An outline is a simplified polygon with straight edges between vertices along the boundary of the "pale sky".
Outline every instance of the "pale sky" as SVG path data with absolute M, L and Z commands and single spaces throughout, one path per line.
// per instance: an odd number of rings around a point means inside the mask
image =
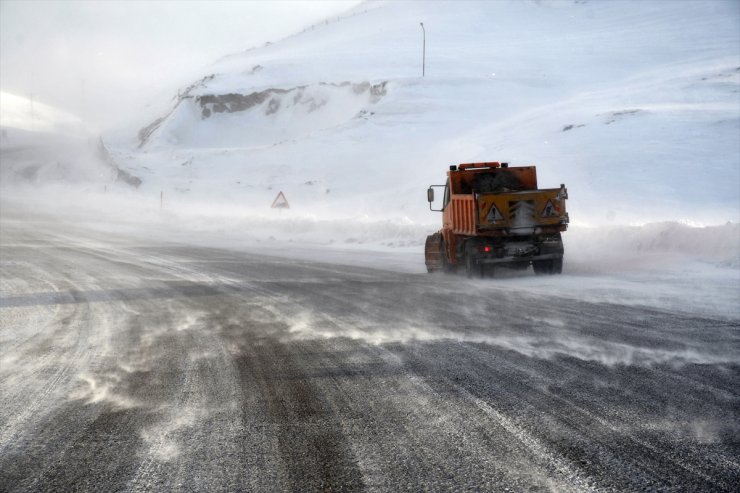
M 34 99 L 80 115 L 94 125 L 105 127 L 116 123 L 120 118 L 164 89 L 204 74 L 204 67 L 220 57 L 285 37 L 327 17 L 335 16 L 359 3 L 353 0 L 253 1 L 152 1 L 0 0 L 0 90 L 26 97 L 32 94 Z

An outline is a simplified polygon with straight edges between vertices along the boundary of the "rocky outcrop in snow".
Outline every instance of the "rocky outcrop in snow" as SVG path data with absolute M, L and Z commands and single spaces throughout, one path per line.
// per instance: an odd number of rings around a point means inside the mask
M 215 132 L 222 143 L 226 134 L 234 133 L 234 139 L 226 139 L 229 145 L 238 146 L 247 142 L 251 144 L 273 144 L 288 138 L 297 138 L 319 129 L 328 128 L 345 123 L 360 115 L 368 115 L 367 106 L 376 104 L 388 93 L 387 81 L 375 83 L 363 82 L 320 83 L 286 88 L 269 88 L 264 90 L 241 93 L 234 92 L 222 93 L 208 93 L 208 84 L 215 76 L 211 75 L 195 83 L 179 94 L 171 111 L 166 115 L 158 118 L 139 131 L 139 149 L 150 142 L 156 134 L 161 134 L 168 143 L 188 143 L 195 146 L 207 145 L 202 138 L 193 136 L 208 134 L 208 125 L 204 125 L 204 121 L 213 120 L 221 115 L 242 113 L 242 118 L 230 120 L 224 131 Z M 266 127 L 267 122 L 274 132 L 268 135 L 256 131 L 254 127 Z M 192 94 L 196 88 L 201 94 Z M 245 141 L 244 135 L 251 136 Z

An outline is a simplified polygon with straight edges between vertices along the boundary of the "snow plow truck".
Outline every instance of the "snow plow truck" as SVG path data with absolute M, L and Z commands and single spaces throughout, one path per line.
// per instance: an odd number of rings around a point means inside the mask
M 442 211 L 443 229 L 427 237 L 425 247 L 425 261 L 428 272 L 442 271 L 452 272 L 464 267 L 468 277 L 493 276 L 497 266 L 525 270 L 531 264 L 536 274 L 560 274 L 562 270 L 564 251 L 561 233 L 566 231 L 569 221 L 566 205 L 568 194 L 565 185 L 551 189 L 538 189 L 536 166 L 509 167 L 508 163 L 490 162 L 478 162 L 450 166 L 446 185 L 433 185 L 426 191 L 431 211 Z M 435 189 L 442 193 L 441 207 L 435 197 Z

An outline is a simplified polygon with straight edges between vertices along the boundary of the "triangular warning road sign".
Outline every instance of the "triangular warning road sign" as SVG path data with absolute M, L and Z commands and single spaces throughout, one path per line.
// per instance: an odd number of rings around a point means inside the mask
M 273 202 L 271 207 L 273 208 L 288 209 L 290 208 L 289 204 L 282 191 L 280 191 L 277 196 Z

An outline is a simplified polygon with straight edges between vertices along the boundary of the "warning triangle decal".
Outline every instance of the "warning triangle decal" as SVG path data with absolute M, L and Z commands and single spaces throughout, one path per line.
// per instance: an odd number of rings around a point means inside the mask
M 498 221 L 504 220 L 503 216 L 493 203 L 490 209 L 486 218 L 488 222 L 492 223 L 496 223 Z
M 555 217 L 559 216 L 559 212 L 554 205 L 551 200 L 548 200 L 541 214 L 541 217 Z
M 277 196 L 273 202 L 271 207 L 274 208 L 281 208 L 288 209 L 290 208 L 289 204 L 282 191 L 280 191 Z

